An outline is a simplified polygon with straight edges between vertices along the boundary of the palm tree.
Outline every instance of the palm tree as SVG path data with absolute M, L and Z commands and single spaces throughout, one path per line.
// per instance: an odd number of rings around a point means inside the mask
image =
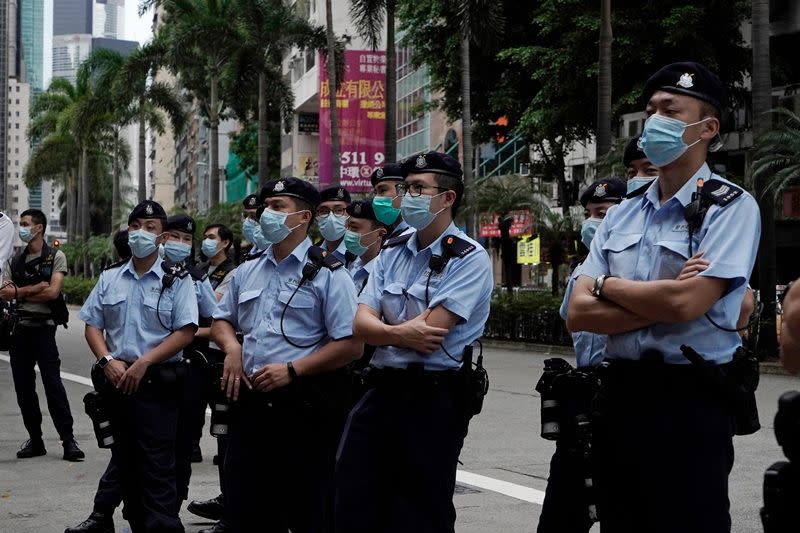
M 800 181 L 800 115 L 784 108 L 773 109 L 772 114 L 778 117 L 777 125 L 771 130 L 761 135 L 758 140 L 753 165 L 753 177 L 756 182 L 764 183 L 764 194 L 774 196 L 784 189 Z
M 596 144 L 596 158 L 599 159 L 611 149 L 611 109 L 612 49 L 611 0 L 601 0 L 601 24 L 599 42 L 598 104 L 598 110 Z
M 338 121 L 336 103 L 336 94 L 339 84 L 337 81 L 336 62 L 338 53 L 336 39 L 333 25 L 332 0 L 326 0 L 326 34 L 327 44 L 325 57 L 329 89 L 329 106 L 330 116 L 332 179 L 331 186 L 339 186 L 340 182 L 340 145 Z
M 156 39 L 158 47 L 164 47 L 166 61 L 172 70 L 180 74 L 182 84 L 194 93 L 195 97 L 202 102 L 209 123 L 210 145 L 210 203 L 215 206 L 219 201 L 220 186 L 219 175 L 219 145 L 218 128 L 225 101 L 220 95 L 220 78 L 229 60 L 241 46 L 244 39 L 236 24 L 236 0 L 162 0 L 166 12 L 165 23 Z M 148 1 L 151 5 L 158 2 Z
M 759 200 L 759 204 L 762 224 L 758 260 L 759 286 L 764 306 L 765 325 L 759 338 L 759 351 L 762 356 L 777 356 L 777 336 L 775 324 L 776 254 L 775 234 L 774 195 L 767 192 L 770 178 L 766 173 L 760 173 L 754 183 L 756 196 Z M 768 112 L 771 107 L 772 90 L 769 49 L 770 28 L 769 23 L 769 0 L 752 0 L 752 31 L 753 65 L 752 71 L 753 123 L 754 135 L 757 143 L 771 128 L 771 116 Z
M 395 16 L 397 5 L 397 0 L 350 0 L 350 12 L 351 18 L 358 32 L 373 50 L 377 50 L 381 39 L 381 33 L 385 16 L 386 32 L 386 70 L 385 93 L 386 105 L 385 134 L 384 138 L 385 144 L 384 154 L 387 161 L 395 161 L 397 157 L 396 148 L 396 102 L 397 86 L 396 63 L 395 26 Z

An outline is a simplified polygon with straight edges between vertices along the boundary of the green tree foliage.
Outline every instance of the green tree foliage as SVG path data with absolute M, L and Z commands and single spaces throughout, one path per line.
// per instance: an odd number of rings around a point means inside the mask
M 765 179 L 766 183 L 764 194 L 776 195 L 783 189 L 800 182 L 800 115 L 783 108 L 772 110 L 777 125 L 757 140 L 753 169 L 754 178 L 758 180 Z
M 250 175 L 256 175 L 258 170 L 258 124 L 252 121 L 247 123 L 241 131 L 231 134 L 231 150 L 240 157 L 242 169 Z M 277 179 L 280 175 L 280 124 L 276 121 L 269 123 L 268 146 L 268 179 Z

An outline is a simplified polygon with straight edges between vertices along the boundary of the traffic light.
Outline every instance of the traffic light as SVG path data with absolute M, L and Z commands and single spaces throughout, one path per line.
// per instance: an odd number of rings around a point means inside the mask
M 57 239 L 56 238 L 53 242 L 53 246 L 58 249 L 60 246 L 60 241 Z
M 498 144 L 502 144 L 507 140 L 508 134 L 508 128 L 509 122 L 507 116 L 500 116 L 495 123 L 495 139 Z

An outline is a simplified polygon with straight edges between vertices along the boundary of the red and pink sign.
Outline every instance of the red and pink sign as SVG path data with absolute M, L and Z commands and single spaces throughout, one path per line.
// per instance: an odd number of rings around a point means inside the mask
M 336 95 L 336 102 L 340 143 L 340 184 L 351 192 L 371 192 L 370 177 L 374 169 L 384 164 L 385 95 L 386 59 L 385 52 L 345 50 L 345 76 Z M 321 189 L 331 185 L 332 179 L 329 84 L 324 59 L 319 57 L 320 72 L 319 155 L 319 181 Z

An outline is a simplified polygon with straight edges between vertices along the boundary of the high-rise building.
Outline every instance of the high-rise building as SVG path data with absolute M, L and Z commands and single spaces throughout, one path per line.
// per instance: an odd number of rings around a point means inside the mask
M 124 10 L 125 4 L 124 0 L 95 0 L 93 6 L 92 34 L 96 37 L 102 37 L 114 39 L 122 38 L 124 31 Z
M 84 34 L 93 34 L 93 0 L 54 0 L 53 7 L 53 35 Z
M 26 79 L 35 94 L 45 89 L 46 77 L 46 52 L 49 39 L 46 40 L 45 26 L 46 0 L 19 0 L 20 20 L 20 34 L 26 72 Z

